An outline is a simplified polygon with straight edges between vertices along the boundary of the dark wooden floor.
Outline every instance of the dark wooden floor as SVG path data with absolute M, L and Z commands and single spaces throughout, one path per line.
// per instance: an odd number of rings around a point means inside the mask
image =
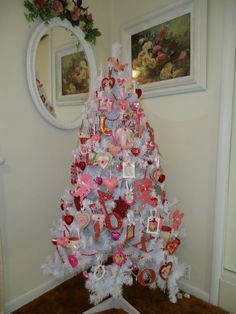
M 124 288 L 124 297 L 129 302 L 139 311 L 143 314 L 207 314 L 224 314 L 229 313 L 223 310 L 191 296 L 191 299 L 184 298 L 180 300 L 175 304 L 170 303 L 168 297 L 161 291 L 159 289 L 151 290 L 145 287 L 138 285 L 133 286 Z M 80 314 L 84 311 L 90 308 L 88 291 L 84 287 L 84 282 L 79 275 L 69 280 L 28 304 L 12 313 L 17 314 Z M 105 312 L 101 312 L 101 314 L 122 314 L 126 312 L 120 310 L 110 310 Z

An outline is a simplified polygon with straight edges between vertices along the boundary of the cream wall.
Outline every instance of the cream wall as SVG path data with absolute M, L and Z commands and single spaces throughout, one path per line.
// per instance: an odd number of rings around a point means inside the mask
M 167 181 L 166 185 L 168 194 L 170 200 L 176 197 L 180 200 L 179 208 L 185 212 L 185 222 L 187 237 L 179 251 L 180 259 L 191 265 L 192 270 L 190 284 L 204 296 L 208 296 L 210 284 L 212 238 L 213 226 L 214 194 L 215 189 L 217 141 L 219 105 L 219 88 L 220 70 L 219 66 L 220 58 L 220 41 L 222 22 L 221 16 L 223 1 L 217 0 L 210 0 L 208 10 L 208 48 L 207 71 L 207 91 L 168 96 L 144 100 L 143 105 L 151 124 L 155 129 L 156 138 L 163 156 L 162 164 L 167 176 Z M 128 0 L 113 1 L 112 30 L 112 41 L 120 40 L 120 31 L 123 25 L 168 4 L 176 2 L 171 0 Z
M 76 141 L 76 131 L 63 131 L 50 126 L 39 114 L 32 103 L 27 86 L 25 64 L 27 44 L 35 25 L 29 25 L 24 18 L 23 1 L 13 0 L 0 2 L 0 28 L 1 48 L 0 71 L 0 155 L 6 156 L 7 164 L 0 168 L 0 194 L 1 226 L 3 237 L 5 264 L 5 302 L 9 304 L 31 290 L 44 284 L 52 278 L 43 276 L 40 268 L 45 257 L 53 252 L 49 239 L 49 231 L 52 222 L 59 214 L 59 202 L 69 176 L 69 169 L 71 158 L 71 151 Z M 188 236 L 184 242 L 179 257 L 192 266 L 192 278 L 190 284 L 205 295 L 209 294 L 211 259 L 212 236 L 217 140 L 217 128 L 219 109 L 218 91 L 220 74 L 218 65 L 220 52 L 221 16 L 223 1 L 217 0 L 210 0 L 208 19 L 208 58 L 207 63 L 208 85 L 207 91 L 162 97 L 143 101 L 145 111 L 156 133 L 156 139 L 163 155 L 163 164 L 167 177 L 167 188 L 170 200 L 175 196 L 181 201 L 180 207 L 185 213 L 185 223 Z M 110 51 L 111 43 L 119 39 L 120 27 L 131 20 L 175 1 L 173 0 L 128 0 L 101 0 L 97 1 L 87 0 L 97 25 L 103 34 L 94 50 L 97 64 L 105 61 Z
M 1 56 L 0 61 L 0 154 L 6 157 L 6 164 L 0 167 L 0 220 L 4 252 L 5 286 L 5 302 L 8 308 L 21 303 L 21 296 L 49 281 L 51 277 L 44 277 L 40 268 L 46 257 L 54 251 L 50 242 L 49 230 L 53 221 L 60 213 L 60 198 L 63 193 L 69 178 L 71 157 L 71 152 L 76 142 L 76 131 L 65 131 L 57 129 L 48 124 L 40 115 L 32 102 L 27 85 L 26 74 L 26 57 L 27 45 L 31 34 L 36 24 L 29 24 L 24 17 L 23 1 L 15 0 L 0 0 L 0 36 L 1 40 L 0 49 Z M 107 39 L 110 35 L 109 20 L 104 20 L 101 11 L 92 9 L 93 4 L 91 8 L 97 26 L 102 30 L 103 36 L 95 50 L 97 59 L 99 63 L 106 58 L 108 48 Z M 109 9 L 109 0 L 101 0 L 102 4 Z

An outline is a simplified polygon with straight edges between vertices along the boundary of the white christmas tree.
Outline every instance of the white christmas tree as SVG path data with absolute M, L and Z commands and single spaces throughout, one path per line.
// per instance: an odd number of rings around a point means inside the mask
M 93 98 L 88 101 L 79 131 L 79 144 L 73 152 L 74 159 L 71 168 L 71 183 L 67 188 L 61 200 L 61 217 L 52 229 L 52 242 L 56 247 L 55 258 L 49 257 L 43 268 L 46 273 L 51 273 L 57 277 L 61 277 L 67 273 L 76 274 L 82 272 L 86 283 L 86 287 L 90 292 L 90 299 L 91 303 L 97 304 L 110 295 L 118 299 L 122 294 L 122 285 L 132 285 L 135 279 L 139 284 L 153 288 L 159 287 L 168 293 L 171 302 L 176 302 L 178 289 L 177 280 L 183 275 L 185 268 L 184 264 L 179 264 L 177 258 L 174 254 L 179 245 L 184 234 L 182 227 L 182 221 L 183 213 L 174 206 L 169 206 L 164 188 L 165 182 L 165 177 L 160 165 L 161 156 L 158 147 L 155 142 L 153 130 L 147 121 L 145 114 L 140 103 L 142 92 L 131 75 L 129 67 L 118 62 L 117 49 L 113 49 L 112 57 L 108 58 L 108 67 L 102 67 L 100 75 L 97 79 Z

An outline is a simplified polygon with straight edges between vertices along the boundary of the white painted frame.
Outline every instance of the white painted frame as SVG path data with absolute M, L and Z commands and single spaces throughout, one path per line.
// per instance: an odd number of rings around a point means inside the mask
M 121 31 L 121 40 L 123 48 L 122 55 L 123 61 L 131 64 L 131 36 L 135 34 L 185 14 L 190 13 L 191 17 L 191 36 L 190 42 L 191 49 L 190 56 L 190 75 L 188 76 L 165 80 L 141 85 L 143 92 L 143 98 L 154 97 L 182 93 L 205 90 L 206 88 L 206 66 L 207 44 L 207 0 L 178 0 L 173 4 L 162 8 L 144 17 L 138 19 L 124 26 Z
M 77 50 L 76 43 L 73 45 L 69 45 L 59 48 L 58 48 L 54 51 L 53 52 L 52 58 L 53 70 L 53 76 L 52 74 L 53 80 L 53 101 L 51 102 L 57 106 L 62 106 L 81 105 L 85 103 L 88 97 L 88 93 L 80 93 L 73 95 L 62 95 L 62 88 L 61 77 L 62 73 L 61 58 L 67 55 L 74 53 L 83 51 L 83 49 L 81 49 L 81 45 Z M 86 59 L 86 54 L 85 57 Z
M 58 18 L 53 18 L 48 24 L 42 23 L 38 25 L 32 34 L 28 45 L 26 65 L 27 65 L 27 79 L 30 92 L 34 103 L 37 109 L 46 121 L 47 121 L 52 125 L 58 128 L 63 129 L 71 129 L 78 128 L 81 122 L 80 117 L 76 117 L 73 121 L 68 122 L 64 122 L 53 117 L 47 110 L 43 104 L 39 95 L 36 83 L 36 69 L 35 65 L 36 53 L 39 42 L 43 35 L 44 35 L 53 27 L 63 27 L 71 31 L 80 42 L 80 44 L 85 52 L 89 67 L 90 87 L 89 98 L 91 98 L 94 89 L 95 79 L 97 72 L 95 59 L 93 51 L 91 46 L 84 38 L 84 33 L 77 27 L 73 27 L 70 22 L 65 20 L 63 21 Z
M 211 285 L 210 294 L 210 302 L 213 304 L 218 305 L 219 301 L 219 292 L 220 278 L 224 277 L 223 261 L 224 247 L 225 225 L 225 218 L 228 200 L 229 171 L 230 163 L 231 130 L 232 126 L 232 117 L 234 90 L 234 74 L 236 61 L 235 54 L 236 43 L 235 32 L 236 27 L 235 12 L 236 6 L 234 0 L 227 0 L 224 5 L 223 39 L 221 57 L 221 77 L 220 100 L 220 104 L 218 144 L 217 172 L 216 185 L 215 211 L 214 220 L 213 244 L 212 261 Z

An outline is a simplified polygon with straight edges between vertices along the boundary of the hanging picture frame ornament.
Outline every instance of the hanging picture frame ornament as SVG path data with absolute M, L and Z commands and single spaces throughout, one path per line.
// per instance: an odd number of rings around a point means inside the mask
M 128 161 L 124 161 L 123 164 L 123 178 L 135 178 L 135 162 L 134 162 L 130 160 Z
M 147 228 L 147 233 L 155 234 L 159 234 L 160 228 L 160 224 L 161 220 L 160 217 L 157 216 L 157 210 L 155 209 L 151 209 L 151 216 L 148 217 Z
M 127 215 L 129 223 L 126 227 L 126 239 L 124 240 L 129 241 L 133 239 L 134 239 L 135 235 L 135 225 L 134 221 L 133 212 L 129 212 Z

